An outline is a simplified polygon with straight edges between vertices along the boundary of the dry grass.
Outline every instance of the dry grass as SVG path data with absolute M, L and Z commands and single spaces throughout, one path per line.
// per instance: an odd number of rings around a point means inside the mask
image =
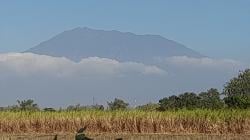
M 0 133 L 11 133 L 15 134 L 20 133 L 74 133 L 77 129 L 87 125 L 88 126 L 87 133 L 154 133 L 177 134 L 189 134 L 193 133 L 216 134 L 250 134 L 250 110 L 219 110 L 215 111 L 209 110 L 195 110 L 193 111 L 181 110 L 179 111 L 155 112 L 133 111 L 92 111 L 70 112 L 0 112 Z

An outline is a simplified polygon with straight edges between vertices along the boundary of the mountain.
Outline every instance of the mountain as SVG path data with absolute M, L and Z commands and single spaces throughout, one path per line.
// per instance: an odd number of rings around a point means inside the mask
M 24 52 L 30 52 L 32 53 L 46 55 L 60 57 L 65 57 L 75 61 L 79 61 L 83 58 L 96 56 L 97 57 L 109 58 L 114 59 L 121 61 L 130 61 L 146 63 L 147 62 L 151 62 L 157 58 L 162 58 L 174 56 L 181 56 L 198 57 L 202 57 L 202 55 L 188 48 L 181 44 L 158 35 L 137 35 L 132 33 L 115 31 L 114 30 L 110 31 L 98 30 L 88 28 L 76 28 L 72 30 L 65 31 L 46 41 Z

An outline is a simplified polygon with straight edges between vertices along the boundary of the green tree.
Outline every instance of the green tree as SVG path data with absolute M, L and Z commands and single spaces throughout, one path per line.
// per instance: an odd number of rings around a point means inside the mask
M 179 96 L 180 100 L 179 99 L 180 103 L 180 107 L 182 108 L 189 109 L 194 109 L 199 108 L 201 107 L 201 103 L 200 98 L 198 95 L 192 92 L 187 92 L 183 94 L 182 94 Z
M 212 88 L 210 89 L 206 92 L 201 92 L 199 95 L 201 106 L 201 108 L 208 109 L 219 109 L 224 107 L 224 104 L 222 99 L 221 101 L 220 94 L 217 89 Z
M 112 102 L 107 102 L 108 106 L 110 110 L 121 110 L 128 109 L 126 108 L 130 105 L 124 101 L 120 99 L 114 98 L 116 99 Z
M 237 108 L 246 109 L 250 107 L 250 101 L 248 97 L 242 96 L 228 96 L 230 97 L 225 97 L 224 100 L 228 107 L 231 108 Z
M 159 105 L 158 110 L 163 111 L 175 109 L 180 109 L 181 107 L 180 98 L 177 96 L 173 95 L 173 96 L 162 98 L 164 99 L 159 100 Z
M 241 108 L 245 109 L 246 108 L 250 108 L 250 69 L 246 69 L 246 70 L 239 73 L 238 77 L 236 77 L 232 79 L 225 85 L 224 92 L 225 97 L 224 100 L 228 107 L 233 108 Z
M 26 110 L 31 111 L 38 111 L 39 109 L 38 104 L 34 103 L 34 100 L 29 99 L 27 100 L 21 100 L 23 101 L 17 100 L 18 106 L 18 108 L 21 110 L 23 110 L 28 111 Z
M 232 96 L 250 96 L 250 69 L 246 69 L 246 70 L 239 73 L 238 77 L 236 77 L 230 80 L 226 85 L 224 89 L 224 94 L 229 97 Z
M 174 96 L 167 97 L 160 100 L 159 101 L 160 108 L 159 106 L 158 110 L 163 111 L 168 110 L 185 109 L 191 109 L 200 108 L 201 106 L 201 101 L 199 95 L 198 97 L 195 93 L 189 92 L 185 92 L 187 93 L 181 94 L 178 96 L 172 95 Z

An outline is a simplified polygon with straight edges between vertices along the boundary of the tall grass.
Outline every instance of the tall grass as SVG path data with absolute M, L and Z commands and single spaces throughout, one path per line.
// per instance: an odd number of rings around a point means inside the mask
M 218 134 L 250 134 L 250 110 L 181 110 L 177 111 L 155 112 L 135 111 L 137 110 L 129 111 L 103 111 L 85 110 L 87 111 L 71 112 L 0 112 L 0 133 L 66 133 L 72 133 L 84 126 L 88 126 L 87 132 L 92 133 L 163 133 L 172 134 L 179 133 L 186 134 L 195 133 Z

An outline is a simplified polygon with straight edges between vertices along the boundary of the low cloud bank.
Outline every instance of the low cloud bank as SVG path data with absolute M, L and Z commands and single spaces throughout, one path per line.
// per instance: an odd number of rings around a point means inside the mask
M 193 91 L 198 92 L 212 87 L 222 89 L 224 84 L 234 76 L 238 74 L 239 70 L 243 70 L 250 66 L 233 60 L 223 59 L 201 58 L 192 58 L 184 56 L 179 56 L 157 59 L 156 63 L 147 64 L 132 62 L 120 62 L 112 59 L 95 57 L 85 58 L 79 62 L 75 62 L 65 58 L 54 57 L 29 53 L 8 53 L 4 54 L 0 54 L 0 86 L 1 92 L 0 96 L 1 100 L 0 106 L 12 104 L 18 99 L 26 99 L 31 98 L 36 100 L 41 106 L 62 106 L 79 103 L 84 104 L 91 104 L 94 96 L 98 103 L 104 104 L 116 97 L 125 99 L 132 104 L 140 104 L 150 102 L 157 102 L 160 98 L 187 91 Z
M 88 76 L 92 75 L 105 76 L 105 75 L 110 76 L 119 76 L 132 73 L 135 74 L 148 75 L 152 75 L 165 74 L 165 71 L 155 66 L 147 65 L 141 63 L 129 62 L 121 62 L 114 60 L 106 58 L 93 57 L 87 58 L 82 59 L 81 61 L 77 63 L 65 58 L 60 58 L 48 56 L 29 53 L 9 53 L 7 54 L 0 54 L 0 73 L 11 74 L 15 75 L 15 74 L 23 76 L 37 75 L 51 75 L 59 77 L 74 76 Z

